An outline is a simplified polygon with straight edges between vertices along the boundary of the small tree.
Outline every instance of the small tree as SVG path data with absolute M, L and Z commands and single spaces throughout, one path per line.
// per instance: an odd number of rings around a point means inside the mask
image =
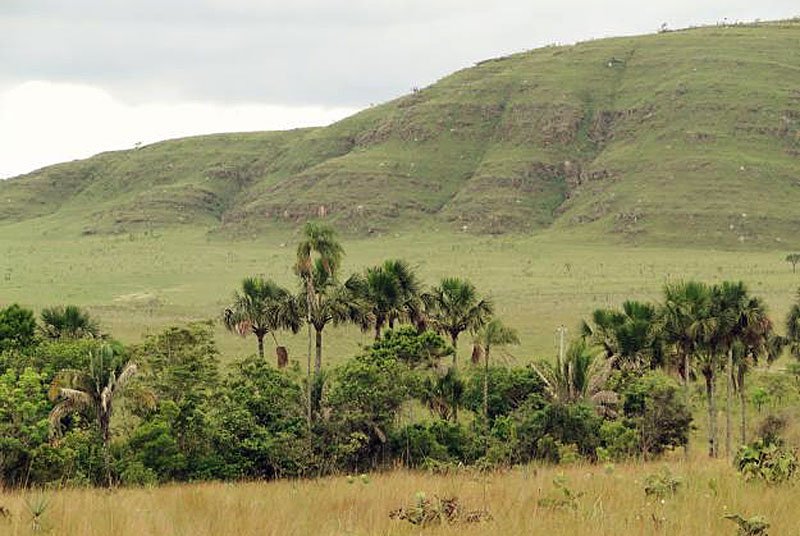
M 489 411 L 488 406 L 488 395 L 489 389 L 488 385 L 489 371 L 490 351 L 492 347 L 500 347 L 513 344 L 519 344 L 519 339 L 515 330 L 504 325 L 500 320 L 495 318 L 487 323 L 477 331 L 475 338 L 475 343 L 481 347 L 483 351 L 484 363 L 483 400 L 483 412 L 488 424 Z
M 40 316 L 42 323 L 41 330 L 44 336 L 51 339 L 62 339 L 97 338 L 101 335 L 98 323 L 85 311 L 74 305 L 56 306 L 43 309 Z
M 786 256 L 785 261 L 791 264 L 792 266 L 793 273 L 796 273 L 796 267 L 799 262 L 800 264 L 800 253 L 793 253 Z
M 486 323 L 493 313 L 493 303 L 489 300 L 480 298 L 475 287 L 471 282 L 457 278 L 444 278 L 438 286 L 422 296 L 428 318 L 433 328 L 439 332 L 450 336 L 453 348 L 457 349 L 457 343 L 460 333 L 469 330 L 477 331 Z M 457 350 L 453 355 L 453 365 L 457 367 Z
M 82 413 L 94 419 L 101 434 L 106 455 L 106 469 L 109 486 L 111 482 L 111 476 L 109 459 L 110 425 L 115 400 L 125 389 L 130 381 L 137 373 L 138 369 L 135 363 L 126 361 L 120 347 L 116 347 L 109 344 L 104 344 L 91 352 L 87 369 L 83 370 L 66 369 L 59 372 L 50 387 L 50 398 L 56 403 L 50 413 L 49 418 L 53 434 L 57 435 L 61 434 L 62 421 L 66 416 L 76 413 Z
M 251 333 L 257 337 L 259 357 L 263 359 L 264 355 L 263 339 L 267 334 L 271 334 L 277 346 L 277 340 L 274 333 L 280 329 L 289 329 L 295 333 L 299 330 L 300 322 L 299 308 L 296 300 L 289 292 L 272 281 L 259 277 L 248 277 L 243 280 L 241 291 L 235 293 L 233 304 L 225 309 L 223 317 L 224 324 L 228 330 L 244 337 Z

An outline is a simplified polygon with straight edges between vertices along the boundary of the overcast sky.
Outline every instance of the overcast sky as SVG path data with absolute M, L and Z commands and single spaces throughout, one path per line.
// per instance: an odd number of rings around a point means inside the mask
M 224 131 L 269 130 L 330 123 L 372 103 L 378 103 L 425 85 L 480 60 L 553 43 L 567 43 L 612 35 L 650 33 L 666 22 L 672 28 L 723 21 L 787 18 L 800 15 L 798 0 L 480 0 L 0 0 L 0 177 L 7 177 L 53 163 L 172 137 Z

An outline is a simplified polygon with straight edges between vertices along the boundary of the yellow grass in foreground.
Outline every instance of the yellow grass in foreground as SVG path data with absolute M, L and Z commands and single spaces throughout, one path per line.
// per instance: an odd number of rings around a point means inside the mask
M 544 468 L 528 467 L 489 475 L 486 484 L 487 506 L 495 520 L 481 524 L 421 527 L 388 518 L 389 510 L 412 503 L 415 494 L 423 490 L 428 497 L 456 495 L 469 510 L 483 507 L 484 477 L 465 473 L 441 476 L 405 471 L 369 475 L 366 483 L 360 478 L 333 477 L 310 481 L 285 481 L 269 483 L 176 485 L 152 489 L 74 490 L 46 492 L 50 503 L 44 516 L 44 533 L 63 535 L 137 535 L 301 535 L 458 534 L 628 535 L 661 534 L 677 535 L 736 534 L 735 524 L 721 518 L 724 513 L 761 514 L 771 523 L 770 535 L 800 534 L 797 523 L 800 488 L 794 486 L 772 487 L 743 482 L 726 461 L 705 461 L 698 455 L 695 461 L 643 464 Z M 21 535 L 31 533 L 31 517 L 28 504 L 43 496 L 41 492 L 0 493 L 0 503 L 11 511 L 11 521 L 0 519 L 0 534 Z M 645 497 L 643 479 L 666 466 L 683 481 L 679 493 L 663 502 Z M 577 510 L 556 511 L 536 505 L 539 499 L 552 494 L 554 478 L 563 474 L 571 488 L 582 493 Z

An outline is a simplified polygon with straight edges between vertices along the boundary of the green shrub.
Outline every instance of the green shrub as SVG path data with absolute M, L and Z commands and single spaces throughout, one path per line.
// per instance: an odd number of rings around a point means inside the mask
M 767 443 L 761 438 L 752 443 L 741 447 L 735 458 L 734 463 L 739 472 L 744 476 L 745 480 L 760 480 L 770 484 L 780 484 L 793 478 L 797 472 L 798 460 L 795 451 L 775 443 Z

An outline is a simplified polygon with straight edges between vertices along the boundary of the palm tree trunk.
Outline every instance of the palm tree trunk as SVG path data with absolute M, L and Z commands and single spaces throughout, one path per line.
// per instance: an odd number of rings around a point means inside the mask
M 453 367 L 457 369 L 457 345 L 458 333 L 454 333 L 450 333 L 451 338 L 451 342 L 454 350 L 453 357 Z
M 382 326 L 376 319 L 374 330 L 374 339 L 375 341 L 379 341 L 381 337 L 381 332 Z
M 315 361 L 314 368 L 316 376 L 319 376 L 321 372 L 322 360 L 322 328 L 315 328 L 315 347 L 316 351 L 315 356 Z
M 258 354 L 260 359 L 263 360 L 264 358 L 264 335 L 262 334 L 257 334 L 258 350 Z
M 685 401 L 688 408 L 689 406 L 691 395 L 689 382 L 690 374 L 689 368 L 690 362 L 688 351 L 683 351 L 683 382 Z M 684 456 L 687 461 L 690 457 L 689 442 L 688 440 L 684 446 Z
M 708 406 L 708 426 L 709 456 L 715 458 L 717 454 L 716 435 L 716 410 L 714 380 L 714 375 L 713 370 L 708 370 L 704 372 L 706 384 L 706 390 Z
M 483 394 L 483 403 L 484 417 L 486 421 L 487 431 L 488 433 L 488 385 L 489 363 L 489 355 L 490 347 L 487 343 L 485 350 L 484 357 L 484 363 Z
M 103 444 L 103 453 L 106 477 L 108 487 L 112 488 L 111 462 L 110 457 L 110 412 L 99 407 L 97 408 L 98 418 Z
M 739 371 L 739 380 L 738 384 L 740 408 L 740 434 L 741 444 L 744 445 L 747 443 L 746 420 L 746 410 L 745 385 L 745 375 L 744 371 Z
M 726 440 L 725 449 L 726 457 L 731 458 L 732 440 L 732 430 L 733 386 L 733 349 L 729 348 L 727 353 L 726 376 Z
M 307 419 L 309 428 L 311 428 L 312 422 L 312 378 L 311 374 L 312 368 L 312 329 L 310 313 L 307 320 L 307 335 L 308 341 L 307 364 Z

